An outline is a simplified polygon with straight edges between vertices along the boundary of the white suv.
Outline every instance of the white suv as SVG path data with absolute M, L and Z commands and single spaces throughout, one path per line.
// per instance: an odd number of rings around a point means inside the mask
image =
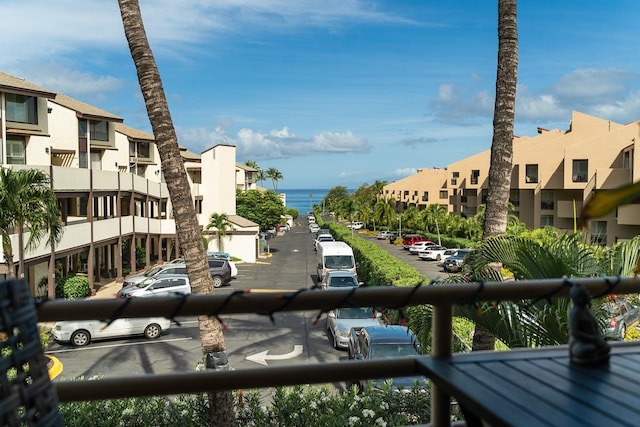
M 364 227 L 364 223 L 362 222 L 353 221 L 348 227 L 349 228 L 356 230 L 361 229 Z

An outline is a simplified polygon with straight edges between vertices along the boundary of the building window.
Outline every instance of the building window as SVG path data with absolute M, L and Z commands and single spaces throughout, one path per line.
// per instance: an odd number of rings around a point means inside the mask
M 26 164 L 25 149 L 25 145 L 26 145 L 24 137 L 19 137 L 9 136 L 6 142 L 6 146 L 7 164 Z
M 90 153 L 91 165 L 91 169 L 94 170 L 101 170 L 102 168 L 102 153 L 98 151 L 93 151 Z
M 525 182 L 528 183 L 538 183 L 538 164 L 527 164 L 525 167 Z
M 31 124 L 38 124 L 37 105 L 37 98 L 33 96 L 29 96 L 7 93 L 6 96 L 6 113 L 7 121 Z
M 520 191 L 517 189 L 513 189 L 511 190 L 510 191 L 509 201 L 513 206 L 514 208 L 518 208 L 520 203 Z
M 487 203 L 488 195 L 488 190 L 484 189 L 486 190 L 482 190 L 481 195 L 481 204 L 485 204 Z
M 584 159 L 579 160 L 573 159 L 572 176 L 572 182 L 587 182 L 588 174 L 588 160 Z
M 630 149 L 623 152 L 623 160 L 622 158 L 623 164 L 623 168 L 626 169 L 633 171 L 633 158 L 634 150 Z
M 591 221 L 591 243 L 596 243 L 605 246 L 607 241 L 607 221 Z
M 90 121 L 90 139 L 96 141 L 108 141 L 109 137 L 108 128 L 108 122 L 104 121 Z
M 541 215 L 540 226 L 540 227 L 544 227 L 549 226 L 553 227 L 553 219 L 554 219 L 553 215 Z
M 554 208 L 554 191 L 552 190 L 542 190 L 541 193 L 541 209 L 544 210 L 553 210 Z
M 480 171 L 478 170 L 472 170 L 470 179 L 470 183 L 474 185 L 477 185 L 478 183 L 478 179 L 480 175 Z
M 457 181 L 459 177 L 459 172 L 452 172 L 451 185 L 457 185 Z
M 422 197 L 422 201 L 426 201 L 425 202 L 429 200 L 429 195 L 428 191 L 424 191 Z
M 404 197 L 408 197 L 409 196 L 409 192 L 410 191 L 406 190 L 404 192 Z
M 439 194 L 439 198 L 442 199 L 447 199 L 448 197 L 448 191 L 446 190 L 440 190 Z

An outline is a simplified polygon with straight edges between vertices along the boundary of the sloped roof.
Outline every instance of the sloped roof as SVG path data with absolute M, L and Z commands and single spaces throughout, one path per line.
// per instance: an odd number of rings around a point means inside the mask
M 6 92 L 23 94 L 47 98 L 54 98 L 57 94 L 18 77 L 12 76 L 6 73 L 0 72 L 0 90 Z
M 147 132 L 132 128 L 122 123 L 115 123 L 115 130 L 120 133 L 124 134 L 126 136 L 130 139 L 137 140 L 141 140 L 155 142 L 155 138 L 154 135 Z
M 62 94 L 57 94 L 55 98 L 50 101 L 75 111 L 79 117 L 89 119 L 94 119 L 117 122 L 122 122 L 123 118 L 120 117 L 98 108 L 80 101 Z
M 242 169 L 249 172 L 256 172 L 259 170 L 257 169 L 238 162 L 236 162 L 236 167 L 240 169 Z
M 258 227 L 259 225 L 258 224 L 243 217 L 238 215 L 228 215 L 228 220 L 232 223 L 239 226 L 244 228 L 253 227 Z

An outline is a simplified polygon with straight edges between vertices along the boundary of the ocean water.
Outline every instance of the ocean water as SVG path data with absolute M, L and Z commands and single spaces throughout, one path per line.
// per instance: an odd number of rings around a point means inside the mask
M 327 189 L 278 189 L 278 192 L 286 194 L 286 208 L 293 208 L 297 209 L 300 215 L 306 215 L 306 213 L 312 210 L 314 205 L 321 205 L 323 199 L 329 190 Z

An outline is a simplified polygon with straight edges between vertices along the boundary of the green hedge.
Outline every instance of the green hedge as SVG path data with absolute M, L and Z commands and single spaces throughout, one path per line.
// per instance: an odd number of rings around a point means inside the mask
M 364 239 L 346 227 L 336 222 L 324 222 L 321 227 L 330 229 L 332 234 L 336 240 L 345 242 L 353 249 L 356 260 L 359 279 L 368 285 L 373 286 L 413 286 L 419 284 L 423 284 L 427 282 L 427 278 L 415 268 L 410 266 L 401 260 L 393 256 L 376 244 Z
M 90 287 L 88 278 L 85 276 L 80 276 L 72 275 L 66 277 L 56 278 L 56 287 L 55 292 L 57 298 L 73 299 L 80 298 L 84 298 L 90 296 Z

